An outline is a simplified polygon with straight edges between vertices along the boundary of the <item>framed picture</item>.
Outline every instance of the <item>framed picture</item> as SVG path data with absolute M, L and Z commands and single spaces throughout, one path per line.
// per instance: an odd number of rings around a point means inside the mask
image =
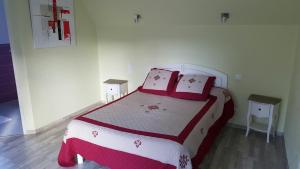
M 30 7 L 32 27 L 33 37 L 33 42 L 34 48 L 45 48 L 66 46 L 70 46 L 75 45 L 75 34 L 74 11 L 74 5 L 73 0 L 30 0 Z

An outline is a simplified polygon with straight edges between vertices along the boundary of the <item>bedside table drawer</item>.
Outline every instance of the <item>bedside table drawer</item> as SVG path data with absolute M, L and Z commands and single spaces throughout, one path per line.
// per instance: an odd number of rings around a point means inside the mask
M 270 114 L 271 105 L 267 104 L 260 103 L 256 102 L 251 102 L 251 114 L 255 115 L 256 117 L 263 118 L 268 118 Z
M 111 85 L 105 85 L 105 89 L 106 93 L 111 95 L 115 95 L 120 93 L 120 85 L 113 85 L 109 84 Z

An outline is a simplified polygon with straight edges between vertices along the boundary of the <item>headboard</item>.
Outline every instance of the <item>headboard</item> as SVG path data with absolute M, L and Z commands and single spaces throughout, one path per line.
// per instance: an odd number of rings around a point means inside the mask
M 175 70 L 180 71 L 180 74 L 201 74 L 213 76 L 216 76 L 215 85 L 213 86 L 220 87 L 227 89 L 228 87 L 228 83 L 227 85 L 228 79 L 228 75 L 220 71 L 210 68 L 197 65 L 187 64 L 171 64 L 169 65 L 157 66 L 153 66 L 156 68 L 160 68 L 170 70 Z

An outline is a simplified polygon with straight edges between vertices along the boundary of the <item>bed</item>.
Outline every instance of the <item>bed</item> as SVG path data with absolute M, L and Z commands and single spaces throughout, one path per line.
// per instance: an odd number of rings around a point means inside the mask
M 113 169 L 189 169 L 196 168 L 201 162 L 220 131 L 229 119 L 233 116 L 234 110 L 233 102 L 227 89 L 227 75 L 219 71 L 212 69 L 194 65 L 181 64 L 179 65 L 171 65 L 160 67 L 169 70 L 177 70 L 184 74 L 200 74 L 211 75 L 216 77 L 214 86 L 211 91 L 208 99 L 204 101 L 187 100 L 141 92 L 137 90 L 115 101 L 87 112 L 71 121 L 66 130 L 60 152 L 59 151 L 58 162 L 61 166 L 71 166 L 76 165 L 76 157 L 82 157 Z

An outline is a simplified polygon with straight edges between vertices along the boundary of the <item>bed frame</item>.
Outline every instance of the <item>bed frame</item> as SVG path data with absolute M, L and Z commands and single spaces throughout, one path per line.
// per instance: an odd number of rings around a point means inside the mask
M 215 69 L 210 68 L 202 66 L 189 64 L 172 64 L 168 65 L 158 66 L 154 66 L 152 67 L 159 68 L 170 70 L 175 70 L 180 71 L 180 74 L 202 74 L 211 76 L 215 76 L 216 78 L 214 86 L 217 87 L 219 87 L 227 89 L 228 87 L 228 78 L 227 74 L 224 73 Z

